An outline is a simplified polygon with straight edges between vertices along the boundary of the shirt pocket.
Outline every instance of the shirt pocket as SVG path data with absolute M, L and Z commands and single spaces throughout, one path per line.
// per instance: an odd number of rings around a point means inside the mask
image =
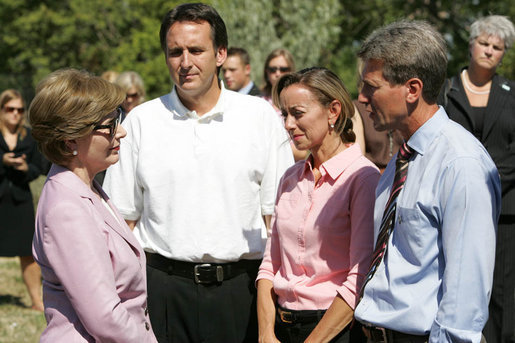
M 425 253 L 424 249 L 427 249 L 427 242 L 432 238 L 428 237 L 432 234 L 428 230 L 430 227 L 428 220 L 418 208 L 406 208 L 398 207 L 396 211 L 396 223 L 393 234 L 392 243 L 394 246 L 409 263 L 415 264 L 419 264 L 421 259 Z
M 283 193 L 278 200 L 275 211 L 275 215 L 277 220 L 287 220 L 291 218 L 300 213 L 299 205 L 300 201 L 299 202 L 299 197 L 291 196 L 291 194 Z

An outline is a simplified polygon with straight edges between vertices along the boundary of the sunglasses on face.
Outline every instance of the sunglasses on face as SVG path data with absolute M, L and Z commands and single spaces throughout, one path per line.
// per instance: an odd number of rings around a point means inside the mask
M 139 98 L 139 93 L 135 92 L 137 93 L 127 93 L 126 95 L 126 99 L 131 98 Z
M 23 114 L 24 112 L 24 108 L 22 107 L 16 107 L 4 106 L 5 111 L 8 113 L 12 113 L 16 111 L 20 114 Z
M 290 68 L 288 67 L 267 67 L 267 71 L 270 73 L 277 73 L 275 72 L 280 71 L 281 73 L 285 73 L 290 71 Z
M 121 107 L 116 108 L 117 113 L 116 117 L 108 124 L 106 124 L 98 125 L 94 126 L 93 130 L 109 129 L 109 134 L 112 139 L 115 135 L 118 127 L 121 122 L 123 114 L 123 111 Z

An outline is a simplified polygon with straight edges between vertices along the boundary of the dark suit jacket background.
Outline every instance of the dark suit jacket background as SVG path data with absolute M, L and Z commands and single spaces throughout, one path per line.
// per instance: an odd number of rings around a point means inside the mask
M 40 174 L 45 173 L 48 163 L 39 152 L 36 142 L 31 135 L 30 129 L 27 128 L 27 134 L 23 140 L 18 137 L 17 145 L 13 151 L 9 149 L 2 135 L 0 133 L 0 198 L 7 196 L 12 196 L 13 200 L 20 202 L 32 199 L 32 195 L 29 186 L 29 182 L 37 178 Z M 3 164 L 2 159 L 3 155 L 9 152 L 21 153 L 26 155 L 26 161 L 28 165 L 28 170 L 26 173 L 12 168 Z
M 492 81 L 491 89 L 485 114 L 483 130 L 478 138 L 483 144 L 495 163 L 500 174 L 502 187 L 502 206 L 501 215 L 515 215 L 515 82 L 508 80 L 501 76 L 495 75 Z M 470 132 L 474 132 L 475 123 L 470 115 L 471 107 L 459 76 L 453 76 L 447 93 L 444 86 L 438 100 L 439 104 L 443 105 L 450 118 L 460 124 Z
M 262 94 L 259 88 L 257 87 L 255 83 L 254 82 L 253 86 L 247 94 L 249 95 L 258 96 L 262 96 Z

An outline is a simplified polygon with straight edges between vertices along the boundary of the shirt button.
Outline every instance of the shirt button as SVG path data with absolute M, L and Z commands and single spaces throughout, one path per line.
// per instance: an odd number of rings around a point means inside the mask
M 150 326 L 148 322 L 147 322 L 145 322 L 145 327 L 148 332 L 150 328 Z

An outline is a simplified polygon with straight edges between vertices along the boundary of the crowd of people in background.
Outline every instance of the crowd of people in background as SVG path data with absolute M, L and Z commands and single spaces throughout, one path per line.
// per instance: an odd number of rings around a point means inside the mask
M 212 6 L 197 3 L 179 5 L 165 14 L 158 35 L 173 86 L 170 93 L 147 101 L 143 78 L 135 71 L 106 71 L 100 76 L 73 69 L 56 70 L 41 81 L 27 112 L 22 95 L 13 88 L 0 93 L 0 233 L 0 256 L 19 256 L 22 273 L 34 310 L 44 311 L 47 324 L 40 342 L 470 342 L 507 343 L 515 341 L 515 82 L 495 73 L 515 39 L 514 25 L 506 16 L 492 15 L 478 19 L 470 26 L 469 63 L 456 75 L 447 79 L 447 48 L 441 33 L 424 21 L 400 20 L 375 30 L 365 40 L 358 51 L 359 96 L 353 100 L 337 74 L 319 66 L 297 70 L 292 53 L 282 48 L 271 51 L 264 61 L 262 88 L 252 80 L 250 54 L 242 47 L 230 46 L 224 21 Z M 41 175 L 47 175 L 35 216 L 29 183 Z

